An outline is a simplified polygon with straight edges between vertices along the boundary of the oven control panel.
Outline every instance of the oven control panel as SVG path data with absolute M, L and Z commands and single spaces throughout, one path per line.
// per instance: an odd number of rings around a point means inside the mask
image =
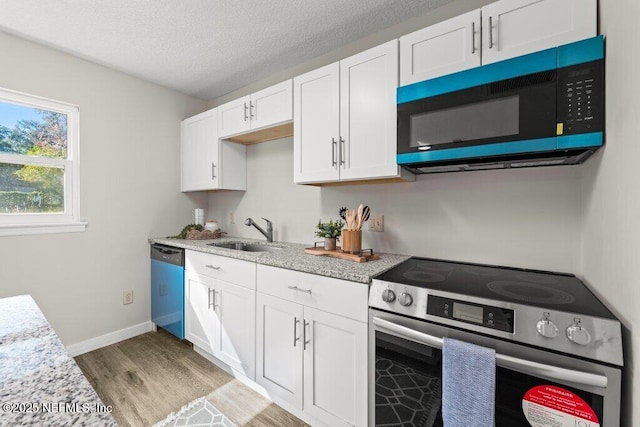
M 454 299 L 431 295 L 429 295 L 427 302 L 427 314 L 435 316 L 454 320 L 510 333 L 514 333 L 514 310 L 486 305 L 467 302 Z

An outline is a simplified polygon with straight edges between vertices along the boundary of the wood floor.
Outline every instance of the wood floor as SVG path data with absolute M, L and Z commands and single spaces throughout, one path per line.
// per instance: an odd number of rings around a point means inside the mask
M 112 414 L 120 426 L 149 426 L 163 419 L 172 412 L 178 411 L 182 406 L 199 397 L 210 395 L 209 399 L 217 408 L 238 425 L 265 426 L 306 426 L 303 422 L 249 388 L 195 352 L 186 344 L 160 329 L 158 332 L 151 332 L 78 356 L 75 360 L 104 403 L 113 406 Z

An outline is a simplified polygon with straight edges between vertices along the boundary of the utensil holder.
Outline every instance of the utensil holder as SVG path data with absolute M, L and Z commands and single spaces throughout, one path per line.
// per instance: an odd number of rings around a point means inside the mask
M 362 230 L 348 230 L 344 229 L 346 230 L 342 230 L 341 237 L 341 246 L 342 252 L 354 254 L 358 254 L 361 252 L 362 244 Z

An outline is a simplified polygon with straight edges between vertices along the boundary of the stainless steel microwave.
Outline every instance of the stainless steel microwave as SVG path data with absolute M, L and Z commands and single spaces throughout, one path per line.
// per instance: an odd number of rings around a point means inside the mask
M 416 174 L 470 170 L 575 164 L 581 163 L 604 144 L 604 40 L 602 36 L 597 37 L 397 88 L 397 163 Z

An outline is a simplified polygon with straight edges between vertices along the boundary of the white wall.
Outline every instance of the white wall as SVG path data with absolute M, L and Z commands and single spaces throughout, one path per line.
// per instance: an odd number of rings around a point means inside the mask
M 583 213 L 581 270 L 585 279 L 619 317 L 625 328 L 625 356 L 626 370 L 623 380 L 623 397 L 626 409 L 624 425 L 631 426 L 640 425 L 640 407 L 637 403 L 640 386 L 640 374 L 635 369 L 635 359 L 640 356 L 640 342 L 637 331 L 640 327 L 640 173 L 638 162 L 640 154 L 640 105 L 639 101 L 640 93 L 637 82 L 640 71 L 640 57 L 637 52 L 640 35 L 637 19 L 640 15 L 640 3 L 634 0 L 600 0 L 600 30 L 606 37 L 606 148 L 582 168 Z
M 0 72 L 0 87 L 37 95 L 78 105 L 80 110 L 81 217 L 89 223 L 86 232 L 35 236 L 0 237 L 0 297 L 31 293 L 66 346 L 150 320 L 149 261 L 147 237 L 177 234 L 179 226 L 189 222 L 192 207 L 203 202 L 202 195 L 196 201 L 179 193 L 179 120 L 204 110 L 203 102 L 68 55 L 0 32 L 0 51 L 3 57 Z M 122 306 L 122 290 L 134 290 L 134 304 Z
M 208 217 L 217 219 L 223 230 L 234 236 L 262 238 L 258 231 L 243 224 L 245 218 L 250 217 L 263 225 L 262 216 L 274 222 L 274 236 L 276 240 L 310 243 L 314 241 L 314 228 L 319 219 L 337 218 L 340 206 L 355 207 L 360 203 L 368 204 L 374 213 L 384 214 L 385 229 L 383 233 L 363 232 L 363 247 L 371 247 L 375 250 L 449 259 L 577 273 L 579 255 L 580 207 L 580 167 L 558 167 L 505 171 L 484 171 L 420 176 L 414 183 L 380 184 L 328 187 L 293 185 L 293 138 L 285 139 L 247 146 L 247 192 L 215 192 L 209 196 Z M 235 224 L 228 223 L 231 212 L 235 217 Z

